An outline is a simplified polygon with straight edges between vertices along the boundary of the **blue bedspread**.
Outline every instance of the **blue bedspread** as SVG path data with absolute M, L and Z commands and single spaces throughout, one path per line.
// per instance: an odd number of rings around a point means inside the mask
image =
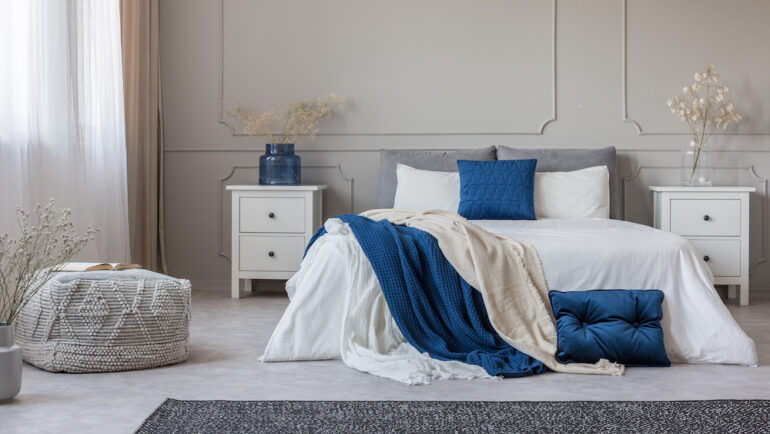
M 540 373 L 546 370 L 542 363 L 513 348 L 501 338 L 490 324 L 481 294 L 464 281 L 440 251 L 437 240 L 429 234 L 420 230 L 392 224 L 386 221 L 375 221 L 362 216 L 348 214 L 336 216 L 349 225 L 370 262 L 381 286 L 392 316 L 407 341 L 421 352 L 427 352 L 431 357 L 442 360 L 454 360 L 481 366 L 491 375 L 517 377 Z M 326 232 L 323 226 L 313 237 L 307 247 Z

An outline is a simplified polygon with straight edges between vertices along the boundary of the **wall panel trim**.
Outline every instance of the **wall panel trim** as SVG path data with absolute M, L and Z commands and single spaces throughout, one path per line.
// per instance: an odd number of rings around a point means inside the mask
M 242 153 L 240 152 L 249 153 L 255 152 L 264 153 L 264 149 L 256 146 L 248 148 L 218 147 L 186 147 L 164 148 L 163 153 L 215 153 L 219 152 Z M 296 152 L 308 153 L 319 152 L 323 153 L 330 152 L 338 152 L 342 153 L 347 152 L 380 152 L 380 148 L 365 148 L 361 147 L 341 148 L 300 148 L 295 146 Z M 765 153 L 770 152 L 770 147 L 732 149 L 708 147 L 710 152 L 729 153 Z M 621 148 L 616 146 L 617 152 L 622 153 L 657 152 L 665 152 L 682 153 L 681 149 L 675 148 Z M 461 149 L 466 149 L 469 147 L 460 145 L 455 147 L 414 148 L 394 146 L 387 147 L 387 149 L 392 150 L 431 151 Z M 580 147 L 568 148 L 545 145 L 542 148 L 567 149 L 583 149 Z
M 469 136 L 492 135 L 508 136 L 523 135 L 543 135 L 546 127 L 557 120 L 557 6 L 557 0 L 552 0 L 552 35 L 551 54 L 552 66 L 551 70 L 552 78 L 551 83 L 552 102 L 551 113 L 539 126 L 537 130 L 531 131 L 476 132 L 457 131 L 453 132 L 325 132 L 318 132 L 316 136 Z M 239 131 L 231 120 L 225 117 L 224 98 L 224 65 L 225 35 L 224 8 L 225 0 L 220 0 L 219 14 L 220 12 L 219 22 L 220 26 L 219 33 L 220 42 L 219 47 L 219 117 L 218 122 L 227 126 L 232 136 L 247 136 Z
M 688 132 L 655 132 L 645 130 L 639 122 L 628 115 L 628 9 L 628 0 L 623 0 L 622 7 L 622 87 L 622 120 L 635 126 L 638 135 L 643 136 L 687 136 L 692 135 Z M 713 136 L 763 136 L 770 135 L 770 132 L 714 132 Z

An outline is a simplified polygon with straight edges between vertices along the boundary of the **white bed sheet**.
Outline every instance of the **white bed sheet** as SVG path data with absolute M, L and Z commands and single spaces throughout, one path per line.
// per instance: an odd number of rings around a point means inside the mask
M 346 365 L 358 370 L 412 385 L 429 383 L 433 379 L 464 379 L 491 378 L 482 367 L 453 361 L 440 361 L 420 352 L 406 341 L 392 318 L 380 286 L 371 265 L 347 225 L 338 219 L 329 219 L 325 224 L 327 235 L 317 240 L 309 250 L 298 272 L 287 283 L 286 289 L 291 301 L 270 339 L 261 360 L 266 362 L 300 360 L 315 360 L 341 358 Z
M 571 291 L 597 289 L 660 289 L 664 294 L 662 326 L 667 353 L 672 362 L 739 364 L 756 366 L 757 358 L 754 342 L 743 331 L 733 318 L 713 287 L 713 275 L 689 241 L 680 236 L 646 226 L 623 221 L 602 219 L 579 219 L 573 220 L 546 219 L 534 221 L 478 221 L 474 223 L 491 232 L 535 245 L 541 259 L 549 290 Z
M 533 221 L 474 221 L 480 226 L 491 232 L 529 243 L 536 247 L 541 259 L 549 289 L 565 291 L 596 289 L 661 289 L 665 294 L 662 325 L 667 353 L 672 362 L 741 364 L 755 367 L 757 359 L 754 343 L 736 323 L 713 288 L 713 276 L 687 240 L 676 235 L 633 223 L 604 219 L 584 219 L 574 220 L 545 219 Z M 268 343 L 262 361 L 311 360 L 341 358 L 347 365 L 357 369 L 411 384 L 425 383 L 435 378 L 477 378 L 486 376 L 475 367 L 455 362 L 439 362 L 421 354 L 404 340 L 393 321 L 372 268 L 349 229 L 338 219 L 330 219 L 326 224 L 329 234 L 315 243 L 302 263 L 300 270 L 286 285 L 291 301 Z

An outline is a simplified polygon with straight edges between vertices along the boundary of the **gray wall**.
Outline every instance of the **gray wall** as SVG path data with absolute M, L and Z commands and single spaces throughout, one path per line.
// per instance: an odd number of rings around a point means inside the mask
M 710 141 L 717 183 L 757 186 L 752 202 L 751 288 L 770 288 L 770 266 L 767 261 L 770 122 L 770 2 L 763 0 L 718 1 L 616 0 L 551 1 L 539 0 L 395 0 L 387 2 L 360 0 L 165 0 L 160 3 L 161 49 L 164 99 L 167 239 L 171 274 L 192 279 L 196 288 L 219 287 L 226 292 L 229 275 L 229 200 L 223 188 L 228 184 L 256 182 L 258 157 L 264 149 L 262 140 L 237 135 L 236 126 L 222 119 L 221 109 L 239 103 L 258 110 L 270 103 L 338 93 L 348 100 L 312 144 L 299 145 L 305 182 L 327 183 L 325 215 L 370 209 L 377 205 L 378 148 L 450 149 L 499 145 L 522 147 L 598 147 L 614 144 L 620 151 L 625 216 L 629 221 L 652 223 L 652 198 L 647 185 L 677 183 L 680 149 L 688 139 L 684 126 L 669 113 L 664 101 L 690 82 L 693 73 L 713 62 L 728 83 L 745 122 Z

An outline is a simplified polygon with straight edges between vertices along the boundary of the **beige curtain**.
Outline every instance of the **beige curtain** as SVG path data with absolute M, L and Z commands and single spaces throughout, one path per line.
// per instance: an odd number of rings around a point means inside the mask
M 163 139 L 159 47 L 158 0 L 121 0 L 121 33 L 124 85 L 126 139 L 130 249 L 132 261 L 152 270 L 167 273 L 165 253 L 163 202 Z

